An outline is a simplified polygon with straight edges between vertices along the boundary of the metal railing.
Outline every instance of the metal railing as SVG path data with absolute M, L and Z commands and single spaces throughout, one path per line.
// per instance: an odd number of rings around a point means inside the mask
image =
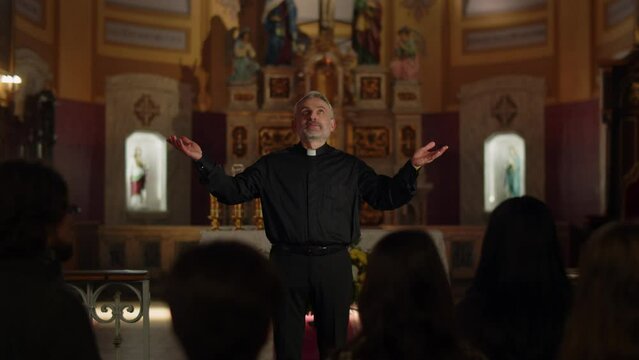
M 114 270 L 92 271 L 68 271 L 64 273 L 64 278 L 70 287 L 79 293 L 91 319 L 103 324 L 114 323 L 115 327 L 115 335 L 113 341 L 115 352 L 116 360 L 120 360 L 120 346 L 123 340 L 121 334 L 121 323 L 135 323 L 142 320 L 143 326 L 143 360 L 150 360 L 150 329 L 149 316 L 150 296 L 148 271 L 144 270 Z M 122 301 L 122 291 L 132 294 L 136 300 L 132 303 Z M 100 297 L 108 290 L 114 290 L 112 298 L 107 300 Z M 133 317 L 126 317 L 125 313 L 133 314 L 138 309 L 137 315 Z

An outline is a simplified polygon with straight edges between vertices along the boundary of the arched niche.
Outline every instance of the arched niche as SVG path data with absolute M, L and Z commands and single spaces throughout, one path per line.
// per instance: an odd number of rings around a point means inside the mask
M 125 139 L 125 180 L 126 207 L 128 212 L 144 212 L 162 213 L 167 211 L 167 148 L 165 138 L 159 133 L 147 131 L 135 131 Z
M 521 196 L 525 194 L 526 163 L 525 140 L 520 136 L 513 132 L 508 133 L 493 134 L 484 141 L 484 210 L 489 213 L 500 203 L 506 199 L 513 197 Z

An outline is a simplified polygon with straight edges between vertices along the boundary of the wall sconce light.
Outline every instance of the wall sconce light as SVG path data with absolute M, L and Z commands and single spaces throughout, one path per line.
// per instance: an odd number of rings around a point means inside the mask
M 12 103 L 14 93 L 17 91 L 22 83 L 22 79 L 17 75 L 5 75 L 0 75 L 0 106 L 8 106 Z

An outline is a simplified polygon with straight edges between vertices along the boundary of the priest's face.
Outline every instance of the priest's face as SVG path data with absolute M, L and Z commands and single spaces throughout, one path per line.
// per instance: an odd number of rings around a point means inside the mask
M 302 143 L 315 142 L 321 142 L 323 143 L 327 141 L 332 131 L 334 131 L 336 126 L 334 118 L 333 112 L 329 105 L 320 98 L 316 97 L 310 97 L 302 102 L 297 106 L 293 125 L 293 129 L 299 137 Z

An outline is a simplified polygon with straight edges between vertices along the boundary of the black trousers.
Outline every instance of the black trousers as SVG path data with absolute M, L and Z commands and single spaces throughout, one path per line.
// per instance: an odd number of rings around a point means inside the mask
M 310 304 L 314 315 L 320 359 L 325 359 L 334 350 L 346 344 L 349 315 L 349 309 L 353 299 L 353 289 L 351 263 L 347 247 L 334 253 L 325 255 L 307 255 L 288 252 L 280 248 L 273 247 L 270 254 L 270 259 L 280 276 L 283 284 L 284 292 L 282 301 L 274 321 L 274 342 L 277 360 L 300 360 L 305 330 L 305 315 Z

